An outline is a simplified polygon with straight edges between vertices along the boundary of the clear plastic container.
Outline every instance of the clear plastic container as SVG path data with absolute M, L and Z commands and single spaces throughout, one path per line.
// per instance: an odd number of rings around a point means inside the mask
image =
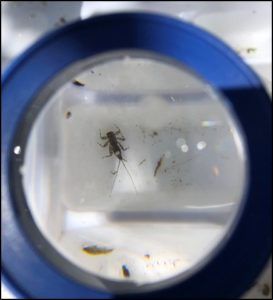
M 241 207 L 246 180 L 246 163 L 243 140 L 237 123 L 223 97 L 188 69 L 174 61 L 151 53 L 134 51 L 122 51 L 105 54 L 76 64 L 59 77 L 60 81 L 69 80 L 50 97 L 35 122 L 28 140 L 22 173 L 24 189 L 31 212 L 39 228 L 53 246 L 76 265 L 98 277 L 121 283 L 132 282 L 139 288 L 143 285 L 157 283 L 172 278 L 185 279 L 209 260 L 220 248 L 232 230 Z

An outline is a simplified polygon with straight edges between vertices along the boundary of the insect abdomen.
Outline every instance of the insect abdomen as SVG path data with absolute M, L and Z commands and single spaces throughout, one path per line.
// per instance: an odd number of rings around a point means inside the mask
M 115 156 L 119 159 L 122 160 L 122 157 L 120 149 L 116 149 L 114 152 Z

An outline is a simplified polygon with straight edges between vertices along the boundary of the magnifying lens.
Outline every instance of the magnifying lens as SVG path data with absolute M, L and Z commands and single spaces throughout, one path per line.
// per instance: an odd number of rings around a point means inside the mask
M 193 26 L 171 18 L 152 14 L 129 13 L 95 17 L 69 25 L 47 36 L 31 48 L 12 65 L 5 75 L 3 83 L 3 142 L 2 147 L 3 229 L 2 274 L 17 293 L 25 297 L 58 297 L 107 298 L 127 296 L 140 297 L 164 296 L 193 297 L 240 296 L 253 282 L 270 256 L 271 250 L 271 111 L 270 100 L 260 81 L 238 56 L 213 36 Z

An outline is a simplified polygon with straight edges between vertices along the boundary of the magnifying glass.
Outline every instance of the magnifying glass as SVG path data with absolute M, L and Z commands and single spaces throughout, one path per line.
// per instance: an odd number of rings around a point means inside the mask
M 251 285 L 271 254 L 271 111 L 270 100 L 260 81 L 238 56 L 213 36 L 187 23 L 154 14 L 131 13 L 100 16 L 69 25 L 47 36 L 31 48 L 12 65 L 5 75 L 3 83 L 3 201 L 3 276 L 20 295 L 31 297 L 80 297 L 84 298 L 121 297 L 129 294 L 133 297 L 176 296 L 194 297 L 239 296 Z

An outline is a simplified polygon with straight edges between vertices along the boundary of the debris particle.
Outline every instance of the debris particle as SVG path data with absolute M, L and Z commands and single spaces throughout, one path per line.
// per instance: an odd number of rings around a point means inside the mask
M 157 131 L 153 131 L 153 133 L 149 136 L 153 137 L 158 135 L 158 132 Z
M 90 255 L 97 255 L 108 254 L 112 252 L 113 250 L 114 249 L 101 247 L 95 246 L 87 246 L 82 248 L 83 252 L 84 252 Z
M 219 174 L 220 172 L 218 167 L 217 166 L 213 166 L 212 171 L 213 169 L 213 173 L 215 176 L 219 176 Z
M 122 265 L 122 270 L 123 276 L 127 278 L 130 277 L 130 273 L 127 267 L 125 266 L 127 265 Z
M 65 24 L 66 23 L 66 19 L 63 17 L 62 17 L 59 19 L 60 23 Z
M 139 166 L 145 162 L 146 160 L 147 159 L 143 159 L 138 165 Z
M 145 254 L 144 257 L 148 259 L 150 258 L 150 255 L 149 254 Z
M 174 165 L 175 161 L 175 160 L 173 160 L 172 162 Z
M 65 115 L 67 120 L 68 119 L 71 117 L 71 112 L 69 111 L 67 111 Z
M 247 48 L 246 51 L 248 53 L 252 53 L 256 52 L 257 49 L 255 48 Z
M 143 141 L 144 143 L 146 138 L 146 133 L 144 128 L 139 125 L 140 126 L 138 126 L 142 133 Z
M 78 81 L 79 80 L 75 80 L 74 79 L 73 84 L 77 86 L 82 86 L 80 87 L 85 86 L 85 84 Z
M 154 177 L 155 177 L 158 171 L 162 164 L 164 156 L 166 155 L 164 153 L 158 161 L 156 167 L 154 171 Z
M 268 296 L 270 293 L 270 288 L 268 284 L 266 282 L 264 285 L 263 283 L 262 289 L 262 293 L 264 296 Z

